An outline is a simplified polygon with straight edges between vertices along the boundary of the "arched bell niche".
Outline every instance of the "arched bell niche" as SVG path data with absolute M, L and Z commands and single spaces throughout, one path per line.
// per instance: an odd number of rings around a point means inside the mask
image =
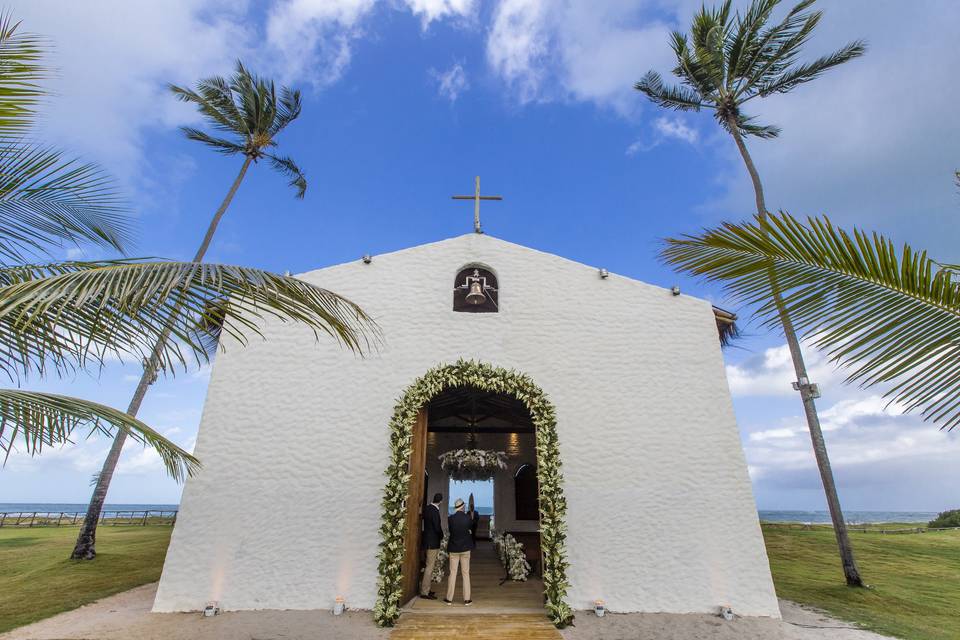
M 496 313 L 499 309 L 499 289 L 496 275 L 490 269 L 477 265 L 463 267 L 456 275 L 453 291 L 453 311 L 471 313 Z

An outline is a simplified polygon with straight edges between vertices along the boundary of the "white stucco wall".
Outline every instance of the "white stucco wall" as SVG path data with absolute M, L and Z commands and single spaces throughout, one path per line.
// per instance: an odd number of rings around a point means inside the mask
M 342 351 L 330 340 L 317 342 L 300 326 L 270 322 L 266 341 L 255 340 L 245 348 L 230 343 L 214 364 L 196 450 L 205 468 L 187 483 L 155 603 L 155 611 L 195 610 L 214 599 L 225 609 L 328 609 L 339 594 L 354 608 L 372 608 L 376 595 L 379 507 L 388 453 L 388 420 L 396 400 L 413 380 L 435 365 L 465 357 L 526 372 L 548 393 L 556 407 L 568 509 L 569 603 L 578 610 L 602 597 L 611 611 L 705 612 L 727 603 L 742 615 L 779 616 L 752 494 L 727 386 L 710 304 L 616 275 L 600 280 L 596 269 L 486 236 L 473 234 L 439 242 L 305 274 L 302 278 L 343 294 L 363 306 L 383 327 L 386 344 L 379 354 L 363 359 Z M 452 313 L 452 281 L 459 268 L 473 261 L 491 266 L 500 279 L 500 314 Z

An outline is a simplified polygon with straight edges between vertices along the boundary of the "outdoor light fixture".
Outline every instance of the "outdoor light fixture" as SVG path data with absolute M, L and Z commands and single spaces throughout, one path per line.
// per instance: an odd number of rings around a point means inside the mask
M 599 275 L 601 279 L 606 279 L 610 276 L 608 270 L 604 268 L 600 268 L 599 271 Z
M 364 264 L 370 264 L 372 261 L 372 257 L 370 254 L 366 254 L 362 256 L 362 260 Z
M 481 276 L 478 269 L 474 269 L 473 274 L 465 277 L 464 283 L 458 286 L 457 289 L 464 289 L 468 291 L 465 300 L 467 304 L 477 306 L 485 303 L 487 299 L 487 292 L 492 291 L 496 291 L 496 288 L 486 283 L 486 277 Z
M 156 368 L 151 366 L 151 362 L 149 358 L 145 357 L 142 360 L 142 365 L 144 370 L 148 370 L 151 372 L 147 382 L 148 385 L 151 385 L 156 382 L 158 378 L 158 374 Z
M 720 607 L 719 616 L 727 621 L 731 621 L 734 619 L 735 615 L 732 609 L 729 605 L 723 605 Z
M 810 382 L 807 377 L 803 377 L 798 381 L 792 383 L 793 389 L 807 395 L 811 398 L 816 399 L 821 397 L 821 393 L 818 384 Z
M 599 599 L 595 601 L 594 611 L 597 617 L 603 617 L 605 614 L 605 602 Z
M 203 617 L 212 617 L 218 615 L 220 611 L 217 601 L 212 601 L 208 602 L 202 612 Z
M 679 296 L 680 294 L 680 288 L 677 284 L 671 287 L 671 292 L 673 296 Z
M 333 611 L 333 615 L 340 615 L 344 612 L 345 608 L 345 600 L 343 596 L 337 596 L 335 600 L 335 605 Z

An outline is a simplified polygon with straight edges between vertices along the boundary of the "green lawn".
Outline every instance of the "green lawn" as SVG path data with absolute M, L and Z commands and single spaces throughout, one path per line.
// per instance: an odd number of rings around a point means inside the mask
M 960 531 L 891 535 L 855 532 L 851 534 L 860 568 L 871 589 L 850 589 L 844 586 L 832 531 L 824 526 L 811 529 L 765 524 L 763 528 L 778 596 L 821 608 L 840 618 L 859 623 L 872 630 L 910 640 L 943 640 L 960 638 L 960 615 L 956 614 L 960 600 Z M 75 562 L 67 559 L 78 531 L 77 527 L 18 529 L 0 528 L 0 632 L 4 631 L 158 579 L 171 530 L 170 526 L 124 527 L 103 527 L 98 534 L 99 557 L 93 562 Z
M 0 632 L 48 617 L 57 613 L 75 608 L 100 598 L 159 579 L 172 528 L 168 526 L 105 526 L 98 529 L 97 540 L 98 557 L 92 562 L 68 560 L 78 533 L 79 527 L 0 528 Z
M 872 630 L 910 640 L 955 640 L 960 634 L 960 530 L 919 534 L 887 534 L 852 532 L 851 537 L 860 570 L 870 589 L 851 589 L 845 586 L 832 530 L 827 527 L 817 527 L 812 530 L 776 525 L 764 525 L 763 530 L 777 593 L 780 597 L 821 608 L 839 618 L 859 623 Z

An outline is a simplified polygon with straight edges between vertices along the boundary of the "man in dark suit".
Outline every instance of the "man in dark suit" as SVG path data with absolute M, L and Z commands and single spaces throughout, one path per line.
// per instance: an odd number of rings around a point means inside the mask
M 443 536 L 440 512 L 440 504 L 443 498 L 442 493 L 435 493 L 432 504 L 427 506 L 422 515 L 423 529 L 423 543 L 426 550 L 426 564 L 420 588 L 420 597 L 427 599 L 436 599 L 436 595 L 430 588 L 433 571 Z
M 475 545 L 472 535 L 472 520 L 464 511 L 465 506 L 463 500 L 458 498 L 454 504 L 455 513 L 448 517 L 448 530 L 449 534 L 448 551 L 450 562 L 450 572 L 446 597 L 443 601 L 448 605 L 452 605 L 455 591 L 458 568 L 463 572 L 463 587 L 464 605 L 468 606 L 472 604 L 471 596 L 470 571 L 470 554 Z

